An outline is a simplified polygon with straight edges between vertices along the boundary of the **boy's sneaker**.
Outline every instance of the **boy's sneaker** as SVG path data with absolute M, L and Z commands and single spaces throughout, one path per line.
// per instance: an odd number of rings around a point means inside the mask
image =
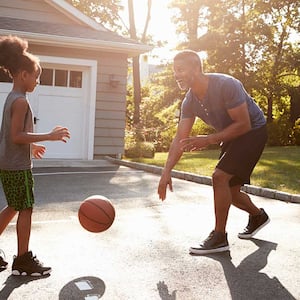
M 8 264 L 5 260 L 5 256 L 4 252 L 0 249 L 0 270 L 2 270 L 6 269 Z
M 15 275 L 20 276 L 18 275 L 27 276 L 43 276 L 47 275 L 51 272 L 51 268 L 49 267 L 44 267 L 42 263 L 35 257 L 37 256 L 33 256 L 31 251 L 28 252 L 18 257 L 14 257 L 14 259 L 12 267 L 12 275 Z
M 253 237 L 257 232 L 270 222 L 270 219 L 264 210 L 264 209 L 260 208 L 261 212 L 259 215 L 253 216 L 249 215 L 249 219 L 248 224 L 244 230 L 243 232 L 238 234 L 238 237 L 242 239 L 249 239 Z
M 227 233 L 223 233 L 214 231 L 212 231 L 206 240 L 205 240 L 198 246 L 194 246 L 189 249 L 191 254 L 196 254 L 200 255 L 207 254 L 222 252 L 227 251 L 229 250 L 229 246 L 227 238 Z

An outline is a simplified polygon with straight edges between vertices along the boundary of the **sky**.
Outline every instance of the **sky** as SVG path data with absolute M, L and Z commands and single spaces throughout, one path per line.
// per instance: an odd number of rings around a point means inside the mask
M 167 8 L 169 0 L 152 0 L 151 19 L 148 28 L 147 33 L 152 35 L 155 40 L 167 41 L 167 45 L 162 48 L 156 48 L 149 53 L 158 56 L 157 58 L 152 58 L 151 55 L 148 58 L 149 63 L 153 63 L 158 64 L 162 61 L 164 62 L 172 60 L 174 53 L 171 49 L 175 47 L 177 43 L 176 38 L 175 29 L 175 25 L 171 21 L 171 10 Z M 147 11 L 147 0 L 134 0 L 134 11 L 136 27 L 137 32 L 141 34 L 144 28 Z M 128 0 L 122 0 L 122 4 L 127 8 L 128 4 Z M 127 22 L 128 19 L 128 12 L 124 10 L 124 17 Z

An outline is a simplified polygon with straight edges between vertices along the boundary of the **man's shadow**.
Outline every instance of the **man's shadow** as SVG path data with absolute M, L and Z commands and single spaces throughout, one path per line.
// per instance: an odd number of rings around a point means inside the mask
M 4 286 L 0 292 L 0 299 L 8 299 L 12 292 L 16 289 L 25 284 L 27 284 L 32 281 L 44 279 L 49 277 L 50 275 L 49 273 L 48 275 L 40 277 L 22 276 L 16 276 L 12 275 L 8 276 L 4 284 Z
M 260 272 L 267 264 L 268 256 L 272 250 L 276 250 L 278 244 L 262 240 L 252 238 L 250 239 L 258 248 L 257 250 L 248 256 L 236 267 L 232 262 L 229 251 L 222 253 L 208 255 L 212 258 L 220 262 L 224 270 L 224 272 L 230 291 L 232 300 L 249 299 L 260 299 L 297 300 L 280 282 L 276 277 L 270 278 L 264 273 Z

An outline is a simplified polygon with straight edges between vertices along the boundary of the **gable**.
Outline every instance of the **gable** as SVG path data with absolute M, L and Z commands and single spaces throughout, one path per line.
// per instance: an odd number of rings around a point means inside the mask
M 23 0 L 1 0 L 0 6 L 1 8 L 0 13 L 0 17 L 6 17 L 15 19 L 19 19 L 44 22 L 50 22 L 64 24 L 74 24 L 74 20 L 70 19 L 71 18 L 66 18 L 64 14 L 58 12 L 57 9 L 46 2 L 42 0 L 26 0 L 26 6 Z

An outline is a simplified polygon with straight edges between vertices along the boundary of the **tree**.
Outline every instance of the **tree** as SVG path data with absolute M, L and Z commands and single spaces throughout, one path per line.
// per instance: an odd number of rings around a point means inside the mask
M 122 23 L 118 12 L 124 8 L 120 3 L 120 0 L 65 0 L 85 14 L 90 17 L 94 19 L 101 24 L 106 27 L 112 30 L 122 30 Z
M 299 48 L 291 38 L 292 34 L 299 31 L 299 9 L 297 0 L 258 0 L 254 1 L 246 0 L 192 0 L 185 2 L 178 0 L 172 0 L 170 7 L 178 11 L 174 21 L 177 25 L 177 33 L 182 35 L 187 39 L 179 45 L 180 48 L 188 47 L 198 51 L 208 51 L 208 71 L 214 71 L 228 73 L 242 80 L 249 91 L 253 92 L 258 91 L 261 97 L 266 99 L 266 111 L 268 122 L 272 122 L 273 117 L 274 103 L 279 107 L 281 98 L 288 90 L 282 85 L 281 74 L 298 72 L 290 62 L 294 60 Z M 196 22 L 200 28 L 198 38 L 194 29 Z
M 134 125 L 138 125 L 140 122 L 140 114 L 141 94 L 140 71 L 140 65 L 139 61 L 140 59 L 140 55 L 133 57 L 132 61 L 133 73 L 133 79 L 134 101 L 134 114 L 133 121 Z M 130 37 L 135 40 L 138 40 L 135 23 L 134 12 L 133 0 L 128 0 L 129 22 Z M 142 36 L 140 41 L 144 43 L 146 42 L 147 29 L 151 18 L 151 12 L 152 0 L 148 0 L 148 6 L 147 15 L 143 32 Z
M 265 33 L 265 43 L 261 44 L 261 49 L 264 59 L 261 59 L 259 69 L 260 69 L 261 79 L 263 76 L 267 90 L 261 88 L 261 92 L 264 92 L 268 102 L 267 117 L 268 122 L 272 122 L 273 118 L 273 108 L 274 102 L 280 103 L 280 98 L 284 92 L 287 94 L 286 89 L 283 89 L 281 75 L 285 73 L 294 73 L 298 71 L 290 64 L 291 54 L 295 55 L 298 50 L 295 51 L 291 37 L 292 34 L 298 30 L 300 26 L 298 1 L 286 0 L 278 0 L 276 1 L 272 1 L 272 5 L 262 1 L 258 3 L 256 7 L 260 12 L 260 19 L 269 30 Z
M 111 29 L 142 43 L 146 43 L 148 41 L 147 32 L 148 27 L 151 17 L 152 0 L 147 0 L 147 16 L 142 34 L 139 38 L 136 31 L 133 0 L 128 0 L 128 11 L 129 27 L 120 16 L 119 11 L 125 7 L 120 4 L 121 0 L 66 0 L 84 13 L 94 19 L 101 24 Z M 138 125 L 140 121 L 141 86 L 140 79 L 140 57 L 139 55 L 132 58 L 133 81 L 134 101 L 134 114 L 133 121 L 134 125 Z
M 200 8 L 204 6 L 205 0 L 203 1 L 192 0 L 190 1 L 174 0 L 170 2 L 169 7 L 170 8 L 177 12 L 174 15 L 172 19 L 177 28 L 176 33 L 184 36 L 184 41 L 178 45 L 178 48 L 189 48 L 194 50 L 195 45 L 198 39 L 199 29 L 200 28 L 207 25 L 205 19 L 206 15 L 206 11 L 201 11 Z M 200 15 L 202 12 L 202 16 Z
M 196 51 L 206 51 L 209 53 L 208 64 L 208 70 L 229 73 L 244 81 L 246 76 L 246 67 L 247 63 L 245 46 L 246 34 L 246 27 L 245 23 L 246 13 L 246 6 L 245 1 L 240 2 L 235 0 L 224 0 L 218 1 L 214 0 L 208 1 L 191 0 L 186 3 L 178 0 L 173 0 L 169 6 L 178 12 L 173 20 L 177 27 L 177 33 L 185 37 L 185 41 L 179 44 L 178 48 L 190 48 Z

